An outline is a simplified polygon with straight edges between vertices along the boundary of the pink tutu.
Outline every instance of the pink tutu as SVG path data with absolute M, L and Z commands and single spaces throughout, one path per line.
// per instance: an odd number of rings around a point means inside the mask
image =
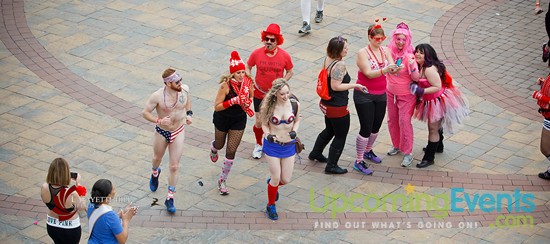
M 416 109 L 413 116 L 420 121 L 431 122 L 442 120 L 442 128 L 447 133 L 453 134 L 458 127 L 463 124 L 464 120 L 469 117 L 469 105 L 468 100 L 464 97 L 457 87 L 450 88 L 445 88 L 445 91 L 437 98 L 429 100 L 422 100 L 416 105 Z

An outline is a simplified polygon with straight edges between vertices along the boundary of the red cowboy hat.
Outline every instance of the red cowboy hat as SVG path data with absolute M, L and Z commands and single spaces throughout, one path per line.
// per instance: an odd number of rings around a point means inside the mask
M 282 45 L 284 41 L 284 39 L 282 35 L 280 30 L 280 26 L 274 23 L 271 23 L 267 28 L 266 30 L 261 32 L 262 42 L 268 34 L 273 35 L 275 35 L 275 37 L 277 40 L 277 45 Z

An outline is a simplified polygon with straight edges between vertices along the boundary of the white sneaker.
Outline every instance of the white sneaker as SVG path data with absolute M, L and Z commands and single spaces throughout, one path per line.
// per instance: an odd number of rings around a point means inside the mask
M 402 167 L 408 167 L 412 164 L 413 158 L 412 154 L 408 154 L 403 157 L 403 160 L 401 164 Z
M 394 148 L 393 146 L 388 150 L 387 155 L 393 156 L 399 153 L 400 151 L 398 148 Z
M 256 159 L 258 159 L 262 157 L 263 150 L 263 146 L 256 144 L 252 153 L 252 157 Z

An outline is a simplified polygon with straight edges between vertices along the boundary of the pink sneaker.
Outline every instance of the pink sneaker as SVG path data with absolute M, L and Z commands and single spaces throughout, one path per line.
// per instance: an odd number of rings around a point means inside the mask
M 218 179 L 218 188 L 220 195 L 228 195 L 229 193 L 229 192 L 226 186 L 225 181 L 220 179 L 219 181 Z
M 212 162 L 212 163 L 216 163 L 218 159 L 218 153 L 216 149 L 215 149 L 213 145 L 214 141 L 211 142 L 211 147 L 210 158 Z M 215 152 L 213 151 L 216 150 Z

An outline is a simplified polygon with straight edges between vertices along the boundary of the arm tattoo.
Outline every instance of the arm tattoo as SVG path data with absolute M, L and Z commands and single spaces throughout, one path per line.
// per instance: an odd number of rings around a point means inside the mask
M 345 65 L 342 65 L 338 63 L 335 68 L 334 68 L 332 72 L 331 77 L 336 80 L 342 81 L 346 73 L 346 69 Z

